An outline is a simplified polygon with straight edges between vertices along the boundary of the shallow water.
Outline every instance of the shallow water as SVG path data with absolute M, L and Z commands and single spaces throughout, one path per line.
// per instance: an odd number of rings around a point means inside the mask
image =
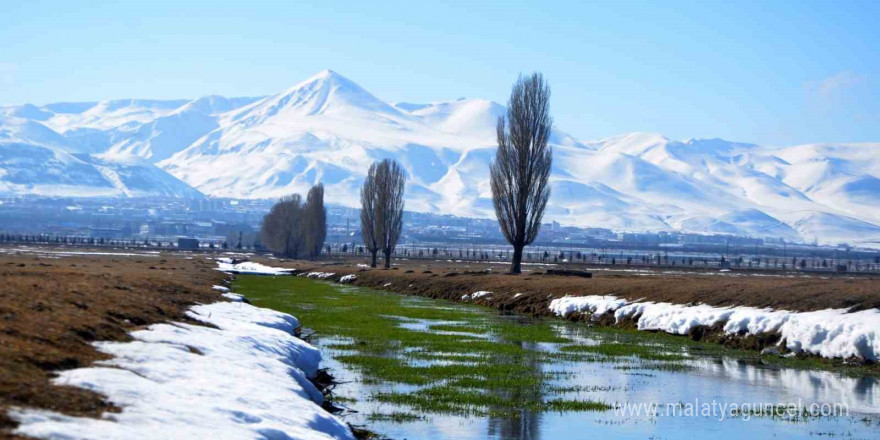
M 647 361 L 632 357 L 549 360 L 536 356 L 527 366 L 536 372 L 565 371 L 564 375 L 552 379 L 548 386 L 578 387 L 562 395 L 566 398 L 600 401 L 613 405 L 642 405 L 628 408 L 586 412 L 522 412 L 483 416 L 469 416 L 432 413 L 374 400 L 377 392 L 414 392 L 421 386 L 378 381 L 337 359 L 353 351 L 329 347 L 352 341 L 325 331 L 312 341 L 323 351 L 324 363 L 341 383 L 333 394 L 355 400 L 346 404 L 351 410 L 345 420 L 395 439 L 567 439 L 590 438 L 702 438 L 725 439 L 758 438 L 809 438 L 836 437 L 873 439 L 880 438 L 880 381 L 872 377 L 848 377 L 828 371 L 771 368 L 752 359 L 705 354 L 699 346 L 658 344 L 657 349 L 685 356 L 684 361 L 668 364 Z M 406 297 L 400 302 L 408 308 L 471 308 L 490 323 L 515 321 L 524 326 L 549 326 L 559 335 L 581 345 L 612 344 L 652 344 L 651 340 L 625 332 L 592 329 L 584 325 L 497 315 L 491 310 L 474 306 L 461 306 L 419 297 Z M 537 352 L 557 353 L 560 343 L 514 341 L 468 330 L 447 333 L 486 337 L 499 344 L 513 344 Z M 773 415 L 756 413 L 763 404 L 778 405 L 796 404 L 806 408 L 816 404 L 819 411 L 836 411 L 844 415 L 822 416 L 805 415 L 800 411 Z M 432 332 L 431 325 L 457 323 L 449 320 L 437 321 L 388 316 L 402 328 L 412 331 Z M 386 294 L 350 286 L 333 285 L 332 290 L 344 305 L 346 295 L 376 295 L 377 301 Z M 273 306 L 295 315 L 312 305 L 298 303 L 295 288 L 288 293 L 283 307 Z M 370 414 L 404 413 L 419 419 L 406 421 L 370 420 Z M 745 411 L 732 411 L 732 404 L 749 406 Z M 420 365 L 455 361 L 419 361 Z M 260 298 L 251 298 L 259 306 Z M 687 368 L 664 368 L 665 365 Z

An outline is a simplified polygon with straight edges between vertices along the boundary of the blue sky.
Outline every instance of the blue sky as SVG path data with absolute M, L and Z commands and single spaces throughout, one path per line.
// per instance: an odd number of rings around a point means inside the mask
M 676 139 L 707 137 L 780 145 L 811 142 L 880 141 L 880 1 L 694 1 L 646 2 L 624 1 L 578 2 L 356 2 L 316 1 L 232 2 L 214 1 L 89 2 L 3 0 L 0 29 L 0 105 L 128 98 L 190 98 L 210 94 L 241 96 L 277 93 L 325 68 L 336 70 L 386 101 L 423 102 L 478 96 L 504 103 L 518 72 L 542 71 L 553 89 L 552 110 L 558 127 L 584 140 L 634 131 L 657 132 Z

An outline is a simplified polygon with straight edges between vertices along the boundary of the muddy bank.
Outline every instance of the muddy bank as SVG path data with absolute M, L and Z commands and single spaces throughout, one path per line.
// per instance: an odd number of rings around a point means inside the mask
M 7 253 L 0 256 L 0 347 L 0 438 L 20 438 L 9 434 L 16 424 L 6 415 L 10 405 L 57 411 L 68 415 L 97 416 L 106 411 L 119 411 L 102 396 L 81 388 L 57 386 L 50 382 L 57 371 L 83 367 L 106 357 L 90 344 L 95 341 L 130 341 L 129 332 L 151 324 L 170 321 L 193 322 L 183 312 L 194 304 L 215 302 L 222 299 L 210 286 L 223 281 L 224 275 L 214 270 L 215 264 L 201 256 L 165 255 L 83 255 L 59 257 Z

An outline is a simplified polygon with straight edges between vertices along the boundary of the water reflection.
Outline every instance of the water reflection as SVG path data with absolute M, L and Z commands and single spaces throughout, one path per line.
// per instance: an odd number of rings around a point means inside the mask
M 540 430 L 541 414 L 537 412 L 528 410 L 520 410 L 516 417 L 505 416 L 501 417 L 491 414 L 506 410 L 506 408 L 500 408 L 490 407 L 490 416 L 488 417 L 487 438 L 498 438 L 514 440 L 541 439 Z M 492 393 L 508 401 L 515 400 L 525 400 L 523 396 L 516 393 L 531 392 L 530 388 L 517 388 L 510 392 L 505 393 L 496 391 Z M 523 362 L 535 377 L 541 377 L 542 364 L 537 357 L 527 357 Z M 497 341 L 501 343 L 506 343 L 516 345 L 528 350 L 537 351 L 539 346 L 535 343 L 518 341 Z M 540 383 L 534 391 L 540 393 Z
M 750 418 L 676 417 L 665 415 L 619 415 L 611 411 L 597 412 L 543 413 L 523 410 L 514 415 L 499 416 L 503 408 L 490 408 L 487 417 L 469 417 L 420 413 L 426 418 L 414 422 L 368 421 L 367 416 L 372 413 L 408 412 L 410 408 L 375 401 L 369 397 L 378 392 L 412 392 L 418 386 L 366 381 L 358 372 L 336 361 L 334 356 L 353 352 L 323 348 L 325 363 L 343 383 L 337 389 L 337 394 L 358 399 L 350 406 L 360 412 L 345 418 L 351 423 L 365 425 L 394 439 L 491 439 L 506 440 L 604 438 L 692 438 L 737 439 L 745 437 L 812 438 L 828 436 L 841 436 L 849 438 L 877 438 L 880 429 L 880 380 L 870 377 L 846 377 L 831 371 L 808 371 L 784 368 L 773 368 L 750 361 L 705 355 L 695 351 L 687 353 L 686 364 L 692 368 L 682 371 L 667 371 L 652 369 L 634 360 L 616 360 L 598 361 L 574 360 L 542 362 L 540 356 L 526 356 L 520 360 L 537 378 L 549 371 L 564 370 L 574 374 L 551 379 L 541 385 L 579 386 L 579 390 L 560 396 L 543 396 L 596 400 L 612 403 L 653 403 L 664 405 L 701 401 L 713 401 L 731 403 L 819 403 L 846 404 L 851 412 L 851 417 L 813 418 L 793 422 L 764 417 Z M 583 325 L 554 322 L 523 323 L 523 325 L 550 325 L 562 336 L 582 344 L 635 343 L 629 334 L 610 331 L 594 331 Z M 555 344 L 505 340 L 491 337 L 494 342 L 513 345 L 533 351 L 554 351 L 559 348 Z M 453 325 L 457 322 L 410 319 L 399 322 L 402 327 L 415 331 L 429 331 L 432 324 Z M 522 401 L 523 396 L 516 393 L 541 392 L 527 387 L 492 391 L 493 395 L 508 401 Z M 431 307 L 433 301 L 422 298 L 406 299 L 413 307 Z M 318 342 L 319 347 L 344 341 L 323 334 Z M 451 333 L 471 337 L 486 337 L 478 332 L 465 330 Z M 486 320 L 518 319 L 487 314 Z
M 870 414 L 880 414 L 880 380 L 872 377 L 848 377 L 829 371 L 815 371 L 768 368 L 740 360 L 724 359 L 701 359 L 695 362 L 698 367 L 698 374 L 712 375 L 756 387 L 777 389 L 789 398 L 801 398 L 804 402 L 817 403 L 844 403 L 854 412 Z

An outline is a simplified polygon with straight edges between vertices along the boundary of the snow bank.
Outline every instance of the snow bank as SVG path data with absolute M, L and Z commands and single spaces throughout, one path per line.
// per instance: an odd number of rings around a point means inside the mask
M 349 274 L 351 275 L 346 275 L 340 278 L 339 282 L 342 283 L 349 283 L 355 281 L 357 278 L 357 276 L 353 274 Z
M 229 258 L 222 258 L 217 260 L 218 267 L 217 270 L 230 273 L 254 275 L 289 275 L 295 269 L 289 269 L 266 266 L 255 262 L 244 262 L 233 264 Z
M 222 292 L 228 292 L 231 290 L 227 287 L 218 285 L 215 285 L 211 287 L 213 288 L 211 289 L 216 290 Z
M 494 292 L 488 291 L 478 291 L 471 294 L 466 294 L 461 297 L 462 300 L 475 299 L 490 295 Z
M 310 272 L 306 274 L 307 279 L 308 278 L 321 279 L 328 279 L 336 274 L 328 272 Z
M 226 292 L 221 295 L 223 297 L 230 300 L 237 302 L 243 302 L 244 300 L 244 296 L 240 294 L 230 292 Z
M 306 378 L 316 373 L 321 358 L 318 350 L 290 334 L 300 323 L 292 316 L 242 303 L 222 302 L 193 307 L 188 313 L 191 317 L 218 327 L 213 328 L 182 323 L 157 324 L 133 333 L 133 342 L 101 342 L 95 344 L 99 350 L 114 356 L 111 360 L 98 362 L 92 367 L 62 372 L 54 383 L 82 387 L 107 395 L 112 402 L 123 408 L 120 414 L 106 414 L 100 419 L 67 416 L 43 410 L 15 409 L 9 414 L 21 423 L 16 434 L 45 438 L 84 439 L 182 439 L 205 438 L 244 439 L 354 439 L 344 422 L 320 409 L 322 395 Z
M 626 304 L 626 300 L 617 298 L 613 296 L 602 296 L 592 295 L 583 297 L 565 297 L 552 300 L 549 307 L 556 315 L 564 317 L 576 312 L 583 313 L 589 313 L 598 316 L 610 311 L 614 310 Z
M 728 308 L 720 308 L 703 305 L 688 306 L 676 304 L 646 302 L 644 303 L 634 303 L 622 306 L 615 311 L 615 317 L 618 321 L 625 317 L 639 316 L 638 325 L 638 330 L 660 330 L 669 333 L 683 335 L 688 333 L 695 326 L 711 326 L 721 321 L 726 321 L 735 310 Z
M 749 307 L 715 307 L 707 305 L 690 305 L 650 302 L 629 302 L 612 296 L 561 297 L 550 302 L 550 310 L 563 317 L 575 312 L 590 313 L 596 316 L 613 312 L 616 322 L 629 318 L 637 318 L 637 329 L 642 330 L 654 330 L 683 335 L 688 333 L 696 326 L 711 326 L 723 324 L 723 331 L 729 334 L 752 335 L 779 333 L 787 349 L 796 352 L 804 352 L 828 358 L 846 358 L 854 356 L 873 361 L 880 361 L 880 310 L 876 309 L 850 313 L 845 309 L 831 309 L 809 312 L 797 312 Z

